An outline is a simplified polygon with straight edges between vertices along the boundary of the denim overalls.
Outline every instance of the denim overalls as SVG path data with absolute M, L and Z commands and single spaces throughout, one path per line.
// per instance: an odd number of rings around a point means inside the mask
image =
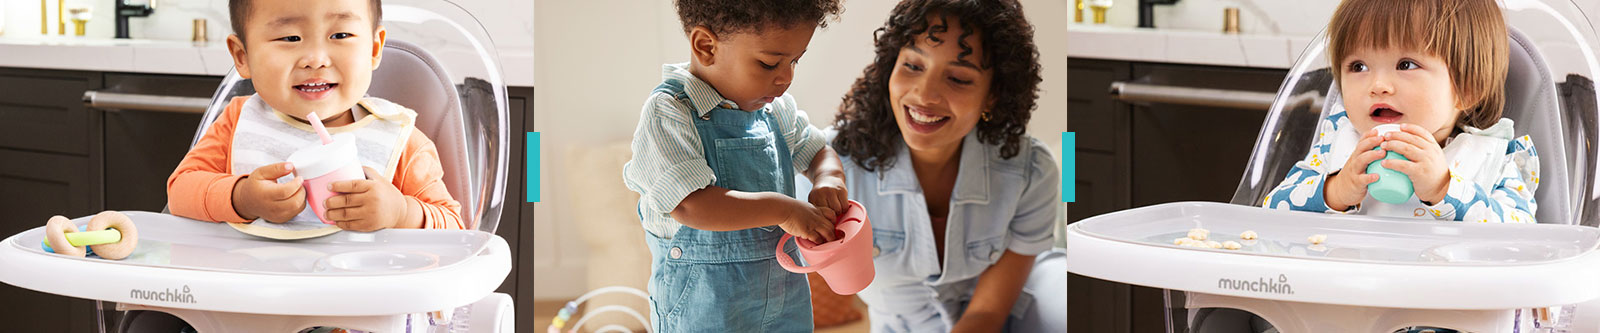
M 671 239 L 661 239 L 646 233 L 652 256 L 652 274 L 649 286 L 652 322 L 658 332 L 807 332 L 813 329 L 808 283 L 805 275 L 786 271 L 777 264 L 773 251 L 784 231 L 775 225 L 734 231 L 717 232 L 681 227 Z M 795 174 L 789 148 L 781 137 L 771 114 L 764 109 L 752 112 L 723 108 L 720 104 L 702 117 L 692 117 L 708 165 L 715 175 L 715 186 L 746 192 L 776 192 L 793 196 Z M 674 96 L 686 105 L 692 105 L 681 82 L 668 80 L 655 89 Z M 793 242 L 785 245 L 785 253 L 800 258 Z M 686 112 L 695 113 L 691 107 Z

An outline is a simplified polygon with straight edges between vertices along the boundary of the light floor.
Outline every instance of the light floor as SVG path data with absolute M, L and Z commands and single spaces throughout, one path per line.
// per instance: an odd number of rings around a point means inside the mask
M 519 331 L 538 332 L 544 332 L 565 301 L 538 301 L 533 302 L 535 318 L 531 331 L 526 325 L 529 323 L 517 323 Z M 860 310 L 863 315 L 863 319 L 841 326 L 819 329 L 815 332 L 824 333 L 840 333 L 869 332 L 870 330 L 867 319 L 865 319 L 866 309 L 866 305 L 856 298 L 855 307 Z

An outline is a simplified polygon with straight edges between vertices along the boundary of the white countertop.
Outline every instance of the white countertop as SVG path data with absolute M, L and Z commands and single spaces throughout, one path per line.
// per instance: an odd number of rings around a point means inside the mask
M 1113 27 L 1100 25 L 1070 24 L 1068 28 L 1068 57 L 1150 62 L 1284 69 L 1288 69 L 1309 44 L 1314 37 L 1308 36 L 1254 34 L 1224 34 L 1219 32 L 1141 28 Z
M 151 40 L 126 40 L 62 37 L 28 38 L 8 37 L 0 39 L 0 67 L 168 74 L 224 76 L 233 66 L 224 43 L 195 44 L 190 42 Z M 508 86 L 533 87 L 533 50 L 500 49 L 501 69 Z

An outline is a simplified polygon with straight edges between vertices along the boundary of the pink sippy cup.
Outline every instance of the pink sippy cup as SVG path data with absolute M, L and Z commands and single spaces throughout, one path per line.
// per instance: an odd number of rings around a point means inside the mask
M 287 160 L 294 166 L 295 174 L 303 178 L 303 185 L 307 192 L 308 205 L 320 220 L 327 224 L 336 224 L 327 218 L 324 205 L 327 199 L 337 194 L 330 189 L 332 183 L 340 181 L 365 179 L 365 175 L 358 158 L 355 136 L 347 133 L 330 137 L 316 114 L 312 113 L 307 117 L 321 139 L 322 144 L 305 147 L 291 154 Z
M 833 241 L 820 244 L 801 238 L 797 238 L 798 251 L 809 265 L 805 267 L 796 266 L 795 261 L 783 252 L 784 245 L 793 235 L 784 234 L 776 248 L 776 258 L 781 266 L 790 272 L 799 273 L 818 272 L 835 294 L 846 295 L 855 294 L 869 285 L 875 276 L 872 251 L 873 247 L 872 230 L 865 210 L 858 202 L 851 200 L 847 209 L 835 222 L 835 233 L 841 236 Z

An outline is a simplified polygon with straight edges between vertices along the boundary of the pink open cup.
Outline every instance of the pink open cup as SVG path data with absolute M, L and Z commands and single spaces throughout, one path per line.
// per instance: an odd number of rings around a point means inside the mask
M 303 179 L 303 185 L 307 192 L 308 205 L 322 222 L 329 224 L 336 224 L 327 217 L 324 205 L 327 199 L 337 194 L 330 189 L 332 183 L 340 181 L 365 179 L 365 175 L 358 158 L 355 136 L 347 133 L 333 136 L 330 144 L 318 144 L 300 149 L 289 156 L 287 161 L 293 164 L 295 173 Z
M 809 265 L 801 268 L 783 250 L 784 246 L 793 235 L 784 234 L 776 248 L 776 256 L 780 266 L 791 272 L 798 273 L 818 272 L 823 278 L 833 292 L 842 295 L 849 295 L 857 293 L 869 285 L 875 276 L 872 251 L 873 245 L 871 225 L 864 209 L 858 202 L 851 200 L 847 209 L 835 222 L 835 233 L 840 236 L 833 241 L 820 244 L 801 238 L 796 239 L 799 253 Z

